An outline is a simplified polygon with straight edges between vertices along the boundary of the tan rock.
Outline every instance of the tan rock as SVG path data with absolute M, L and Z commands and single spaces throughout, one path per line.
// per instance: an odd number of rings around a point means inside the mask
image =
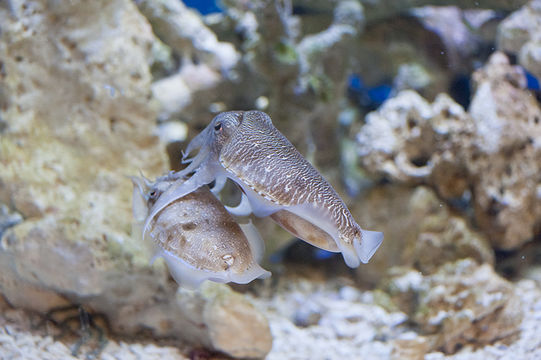
M 271 349 L 272 341 L 268 320 L 243 296 L 233 291 L 226 285 L 208 282 L 202 285 L 201 291 L 180 290 L 178 297 L 179 306 L 189 311 L 192 323 L 204 325 L 197 330 L 184 329 L 188 332 L 194 332 L 194 340 L 203 340 L 206 346 L 238 358 L 264 358 Z
M 425 274 L 431 274 L 446 262 L 466 258 L 473 258 L 480 264 L 494 262 L 494 255 L 489 242 L 483 234 L 473 230 L 469 224 L 462 218 L 455 215 L 443 201 L 438 198 L 434 191 L 427 187 L 421 186 L 414 188 L 402 186 L 391 185 L 372 189 L 362 201 L 355 204 L 351 207 L 352 212 L 358 219 L 360 223 L 383 231 L 385 235 L 385 240 L 378 252 L 369 263 L 360 268 L 357 272 L 358 277 L 364 281 L 375 283 L 385 275 L 390 264 L 397 266 L 413 267 Z
M 412 91 L 404 91 L 388 101 L 377 111 L 366 116 L 366 123 L 358 134 L 359 153 L 363 166 L 374 175 L 387 177 L 397 182 L 412 184 L 429 183 L 444 200 L 460 204 L 463 209 L 473 207 L 475 220 L 481 229 L 489 238 L 495 248 L 514 249 L 532 239 L 541 218 L 541 204 L 539 197 L 541 163 L 537 160 L 541 157 L 541 110 L 533 94 L 525 89 L 526 81 L 523 71 L 518 67 L 510 65 L 506 55 L 495 52 L 486 66 L 473 74 L 475 91 L 468 113 L 446 95 L 439 95 L 432 105 Z
M 149 102 L 150 94 L 149 52 L 154 36 L 149 25 L 129 0 L 87 2 L 79 1 L 51 3 L 44 1 L 33 1 L 23 4 L 11 2 L 11 14 L 1 7 L 2 29 L 0 48 L 5 74 L 0 83 L 2 96 L 6 106 L 3 116 L 6 126 L 1 135 L 0 188 L 0 201 L 22 215 L 24 221 L 10 228 L 4 233 L 0 250 L 2 280 L 0 290 L 13 305 L 44 311 L 67 301 L 96 304 L 95 311 L 107 314 L 116 330 L 126 327 L 124 319 L 117 317 L 123 307 L 136 305 L 143 310 L 156 295 L 166 302 L 174 300 L 175 287 L 170 286 L 163 268 L 152 269 L 148 266 L 147 255 L 139 242 L 131 237 L 130 183 L 126 176 L 142 169 L 151 173 L 163 172 L 166 164 L 162 147 L 152 134 L 155 111 Z
M 0 293 L 13 305 L 43 312 L 66 303 L 80 304 L 91 312 L 105 315 L 114 331 L 129 334 L 148 328 L 157 336 L 174 337 L 212 346 L 233 354 L 263 357 L 270 347 L 270 332 L 263 316 L 241 296 L 230 291 L 218 300 L 211 294 L 197 298 L 210 315 L 201 326 L 214 331 L 199 333 L 191 320 L 191 310 L 177 303 L 177 287 L 162 262 L 149 266 L 150 255 L 139 239 L 131 236 L 132 217 L 131 204 L 132 186 L 128 176 L 137 174 L 140 168 L 148 177 L 162 174 L 167 168 L 164 145 L 153 135 L 158 111 L 152 98 L 149 66 L 152 46 L 156 40 L 148 23 L 130 0 L 68 1 L 37 1 L 10 2 L 10 10 L 0 5 L 0 57 L 3 63 L 0 85 L 3 127 L 0 134 L 0 202 L 2 206 L 2 235 L 0 245 Z M 249 330 L 246 338 L 232 333 L 237 342 L 227 340 L 223 324 L 234 323 L 238 331 Z
M 500 51 L 517 54 L 519 63 L 531 72 L 539 79 L 541 76 L 541 58 L 539 54 L 541 43 L 541 1 L 537 0 L 532 0 L 508 16 L 505 20 L 500 23 L 498 27 L 497 46 Z
M 408 338 L 402 338 L 394 340 L 393 345 L 393 350 L 391 356 L 391 360 L 424 360 L 426 354 L 429 350 L 429 344 L 425 337 L 419 336 L 415 336 L 410 339 Z
M 387 290 L 398 307 L 409 315 L 411 320 L 418 326 L 421 334 L 427 337 L 430 351 L 440 350 L 449 353 L 453 353 L 464 345 L 471 344 L 476 346 L 483 345 L 510 338 L 519 332 L 523 316 L 522 307 L 512 284 L 498 276 L 489 264 L 479 265 L 470 259 L 444 264 L 434 275 L 422 276 L 419 272 L 396 269 L 386 285 Z
M 469 111 L 475 123 L 476 129 L 475 139 L 467 151 L 465 164 L 474 188 L 476 219 L 496 247 L 507 249 L 513 249 L 533 238 L 535 229 L 541 218 L 541 204 L 538 191 L 540 180 L 538 175 L 541 170 L 541 109 L 533 94 L 525 89 L 526 80 L 521 69 L 510 65 L 508 59 L 502 53 L 496 53 L 491 58 L 488 64 L 473 75 L 476 91 L 471 103 Z

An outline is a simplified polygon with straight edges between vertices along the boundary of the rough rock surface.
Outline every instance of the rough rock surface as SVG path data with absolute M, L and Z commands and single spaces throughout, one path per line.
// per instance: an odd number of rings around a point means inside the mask
M 518 58 L 519 63 L 532 73 L 539 79 L 541 79 L 541 1 L 537 0 L 532 0 L 521 8 L 510 15 L 500 24 L 498 30 L 497 45 L 499 50 L 516 54 Z
M 485 67 L 474 73 L 475 92 L 468 112 L 445 95 L 439 95 L 432 105 L 412 91 L 401 92 L 398 96 L 387 101 L 378 111 L 369 114 L 357 137 L 362 165 L 373 174 L 387 177 L 395 181 L 411 184 L 430 183 L 441 197 L 449 201 L 468 202 L 472 200 L 478 225 L 488 236 L 494 246 L 505 249 L 515 248 L 532 239 L 541 222 L 541 201 L 539 196 L 541 164 L 538 160 L 541 154 L 541 110 L 534 96 L 525 87 L 526 82 L 521 69 L 510 65 L 504 54 L 495 53 Z
M 199 292 L 180 289 L 178 297 L 178 304 L 188 316 L 191 327 L 195 325 L 198 329 L 190 331 L 195 334 L 193 341 L 197 343 L 204 339 L 208 348 L 220 351 L 237 358 L 263 358 L 272 348 L 272 338 L 266 317 L 253 306 L 244 296 L 233 291 L 227 285 L 205 282 Z
M 372 359 L 388 359 L 392 351 L 392 344 L 386 340 L 395 338 L 408 331 L 401 327 L 406 318 L 405 314 L 396 311 L 390 312 L 375 304 L 372 296 L 368 293 L 364 294 L 354 287 L 330 281 L 318 283 L 300 279 L 288 279 L 268 297 L 262 296 L 253 299 L 257 306 L 263 309 L 268 314 L 274 341 L 273 348 L 266 358 L 270 360 L 279 359 L 353 359 L 361 357 Z
M 351 68 L 351 50 L 358 45 L 354 40 L 362 31 L 364 21 L 362 4 L 354 0 L 334 2 L 329 24 L 310 33 L 303 33 L 301 17 L 294 15 L 291 2 L 227 0 L 223 2 L 226 8 L 212 27 L 218 34 L 234 43 L 242 56 L 231 77 L 213 88 L 199 93 L 188 106 L 183 109 L 183 116 L 192 128 L 208 124 L 213 112 L 255 108 L 269 113 L 278 129 L 288 135 L 288 139 L 305 155 L 324 167 L 335 167 L 339 157 L 338 152 L 337 136 L 320 136 L 321 131 L 333 135 L 336 127 L 335 118 L 344 105 L 344 91 Z
M 393 0 L 380 0 L 366 1 L 362 1 L 366 8 L 367 20 L 373 22 L 379 21 L 383 18 L 393 18 L 400 14 L 406 13 L 414 8 L 426 7 L 434 5 L 434 1 L 426 0 L 412 0 L 397 2 Z M 453 6 L 465 9 L 484 9 L 486 8 L 503 11 L 512 11 L 527 3 L 527 0 L 483 0 L 472 2 L 468 0 L 442 0 L 438 2 L 438 6 Z M 309 8 L 320 11 L 328 11 L 332 7 L 332 3 L 326 0 L 294 0 L 295 5 Z
M 107 316 L 114 331 L 130 334 L 145 328 L 160 336 L 171 336 L 206 343 L 239 356 L 263 356 L 270 346 L 269 330 L 262 318 L 250 305 L 231 292 L 220 295 L 221 302 L 235 302 L 234 310 L 244 315 L 236 322 L 237 329 L 249 325 L 250 331 L 245 332 L 250 348 L 244 349 L 234 342 L 227 346 L 228 329 L 210 322 L 220 318 L 204 319 L 202 324 L 215 332 L 195 336 L 196 328 L 189 322 L 186 310 L 177 303 L 177 285 L 171 279 L 163 263 L 149 266 L 149 255 L 141 242 L 131 236 L 131 186 L 128 175 L 137 174 L 140 169 L 150 176 L 158 175 L 167 169 L 164 147 L 153 134 L 157 112 L 152 99 L 150 65 L 153 44 L 157 41 L 149 24 L 130 0 L 52 2 L 48 1 L 10 2 L 8 7 L 0 6 L 0 56 L 2 60 L 0 90 L 3 126 L 1 131 L 0 172 L 0 192 L 2 235 L 0 246 L 0 291 L 11 304 L 43 312 L 54 307 L 68 303 L 83 304 L 95 313 Z M 221 308 L 211 305 L 219 301 L 210 295 L 197 301 L 216 312 Z
M 162 46 L 169 50 L 172 56 L 180 58 L 181 66 L 171 74 L 154 82 L 152 86 L 152 91 L 154 96 L 160 104 L 159 120 L 169 119 L 173 116 L 179 117 L 181 110 L 196 99 L 198 92 L 214 88 L 232 72 L 240 59 L 240 54 L 230 43 L 218 41 L 216 34 L 207 27 L 196 11 L 186 7 L 182 1 L 168 0 L 166 1 L 136 1 L 138 7 L 151 23 L 154 32 L 163 42 Z
M 420 333 L 427 337 L 430 350 L 441 350 L 447 353 L 453 353 L 466 344 L 483 345 L 514 336 L 519 332 L 523 314 L 519 296 L 515 292 L 513 285 L 497 275 L 488 264 L 480 265 L 469 259 L 443 265 L 435 274 L 425 277 L 418 272 L 395 268 L 391 273 L 396 272 L 385 286 L 384 291 L 390 294 L 391 298 L 398 308 L 408 314 L 411 320 L 418 325 Z
M 444 202 L 440 200 L 432 189 L 424 186 L 413 188 L 405 186 L 389 185 L 371 190 L 362 199 L 349 207 L 356 214 L 360 224 L 369 229 L 377 229 L 384 232 L 385 240 L 371 261 L 356 270 L 357 278 L 364 283 L 375 284 L 384 277 L 390 264 L 416 269 L 426 274 L 432 273 L 446 262 L 466 258 L 473 258 L 480 264 L 494 264 L 494 255 L 489 242 L 484 235 L 472 230 L 470 225 L 462 218 L 454 214 Z
M 522 304 L 517 306 L 524 314 L 516 340 L 510 344 L 503 341 L 484 346 L 465 345 L 460 351 L 452 355 L 430 350 L 428 337 L 420 334 L 406 322 L 406 315 L 396 310 L 388 311 L 377 291 L 371 292 L 362 292 L 341 279 L 321 282 L 288 278 L 266 295 L 259 295 L 252 300 L 260 310 L 268 314 L 275 341 L 267 359 L 333 359 L 354 358 L 412 360 L 422 359 L 435 360 L 482 360 L 515 359 L 535 360 L 541 357 L 541 340 L 539 336 L 541 329 L 541 282 L 522 280 L 514 285 L 516 296 L 520 297 Z M 27 314 L 19 310 L 11 310 L 1 307 L 0 318 L 0 351 L 6 358 L 25 359 L 75 359 L 70 355 L 75 341 L 56 341 L 43 329 L 37 331 Z M 214 355 L 184 347 L 179 349 L 163 344 L 138 344 L 110 339 L 102 354 L 102 359 L 155 359 L 166 358 L 174 359 L 197 358 L 198 354 L 209 360 L 225 360 L 223 355 Z M 88 354 L 93 348 L 83 347 L 78 355 Z M 471 275 L 465 274 L 462 278 L 466 279 Z
M 24 221 L 7 230 L 3 235 L 0 256 L 2 293 L 13 303 L 42 311 L 58 304 L 60 295 L 76 300 L 88 299 L 117 302 L 117 306 L 148 301 L 152 293 L 175 294 L 164 278 L 159 282 L 153 281 L 153 273 L 165 270 L 150 270 L 140 244 L 130 237 L 131 218 L 129 181 L 125 175 L 137 172 L 139 168 L 151 173 L 161 172 L 166 165 L 157 139 L 151 135 L 155 113 L 147 103 L 150 95 L 149 50 L 154 35 L 146 21 L 129 1 L 65 3 L 61 6 L 51 6 L 47 2 L 35 1 L 23 4 L 12 3 L 12 14 L 1 8 L 2 38 L 0 44 L 4 72 L 1 84 L 6 126 L 2 133 L 2 148 L 0 168 L 0 201 L 23 216 Z M 20 285 L 38 293 L 49 293 L 49 301 L 38 300 L 35 296 L 26 296 L 17 290 Z M 119 278 L 125 278 L 125 289 L 117 289 Z M 106 42 L 102 37 L 103 33 L 108 35 Z M 124 299 L 118 303 L 121 291 Z

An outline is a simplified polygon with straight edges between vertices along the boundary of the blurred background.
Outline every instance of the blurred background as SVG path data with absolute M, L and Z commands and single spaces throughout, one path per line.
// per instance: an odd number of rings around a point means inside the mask
M 541 91 L 541 0 L 422 1 L 364 0 L 184 0 L 2 0 L 0 4 L 0 309 L 0 357 L 12 359 L 159 359 L 219 359 L 242 358 L 293 359 L 541 359 Z M 272 278 L 241 285 L 206 283 L 197 292 L 178 288 L 162 261 L 149 265 L 150 254 L 132 232 L 130 176 L 141 172 L 151 179 L 181 167 L 181 151 L 220 111 L 256 109 L 270 114 L 274 124 L 339 192 L 362 228 L 385 232 L 384 242 L 369 264 L 350 270 L 340 255 L 326 252 L 294 238 L 268 219 L 253 219 L 267 244 L 263 266 L 273 272 Z M 234 203 L 238 196 L 230 186 L 228 202 Z

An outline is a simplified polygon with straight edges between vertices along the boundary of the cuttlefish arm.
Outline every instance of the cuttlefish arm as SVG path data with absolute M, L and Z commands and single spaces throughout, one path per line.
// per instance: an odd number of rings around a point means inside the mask
M 177 172 L 170 172 L 166 175 L 159 178 L 155 181 L 176 181 L 171 186 L 158 200 L 150 210 L 149 218 L 153 217 L 168 204 L 196 190 L 202 186 L 217 180 L 217 186 L 223 186 L 227 177 L 219 175 L 224 171 L 218 164 L 216 150 L 212 147 L 214 140 L 213 134 L 210 129 L 205 129 L 191 140 L 186 149 L 182 154 L 182 163 L 188 163 L 187 167 Z M 187 157 L 196 150 L 198 150 L 197 154 L 191 158 Z M 148 228 L 148 221 L 144 227 L 145 233 Z M 214 189 L 219 192 L 221 189 Z M 192 173 L 194 174 L 188 177 Z
M 140 178 L 134 176 L 130 177 L 133 184 L 132 205 L 132 211 L 135 223 L 144 223 L 144 222 L 148 215 L 148 198 L 146 197 L 147 187 L 145 183 L 144 178 Z

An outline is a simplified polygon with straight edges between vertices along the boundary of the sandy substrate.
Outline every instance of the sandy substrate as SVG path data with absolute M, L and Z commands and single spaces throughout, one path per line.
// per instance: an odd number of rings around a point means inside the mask
M 266 359 L 272 360 L 285 359 L 387 359 L 398 358 L 393 351 L 395 342 L 405 339 L 414 342 L 417 338 L 422 344 L 422 338 L 406 326 L 406 315 L 398 312 L 391 314 L 373 303 L 372 292 L 362 292 L 353 287 L 335 282 L 316 283 L 305 280 L 295 280 L 266 297 L 252 298 L 257 307 L 266 313 L 269 318 L 274 339 L 273 349 Z M 93 347 L 87 346 L 82 348 L 77 357 L 71 356 L 75 341 L 54 341 L 52 336 L 47 335 L 49 329 L 35 328 L 36 316 L 19 310 L 11 309 L 4 304 L 0 318 L 0 359 L 72 359 L 91 358 Z M 425 360 L 438 360 L 447 359 L 464 360 L 521 359 L 526 360 L 541 359 L 541 287 L 534 280 L 522 280 L 515 285 L 522 300 L 525 314 L 518 339 L 510 345 L 498 343 L 478 349 L 465 347 L 457 354 L 449 356 L 439 353 L 431 353 L 424 356 Z M 101 354 L 101 359 L 189 359 L 189 348 L 161 344 L 128 342 L 109 339 Z M 412 350 L 410 358 L 423 359 L 419 352 Z

